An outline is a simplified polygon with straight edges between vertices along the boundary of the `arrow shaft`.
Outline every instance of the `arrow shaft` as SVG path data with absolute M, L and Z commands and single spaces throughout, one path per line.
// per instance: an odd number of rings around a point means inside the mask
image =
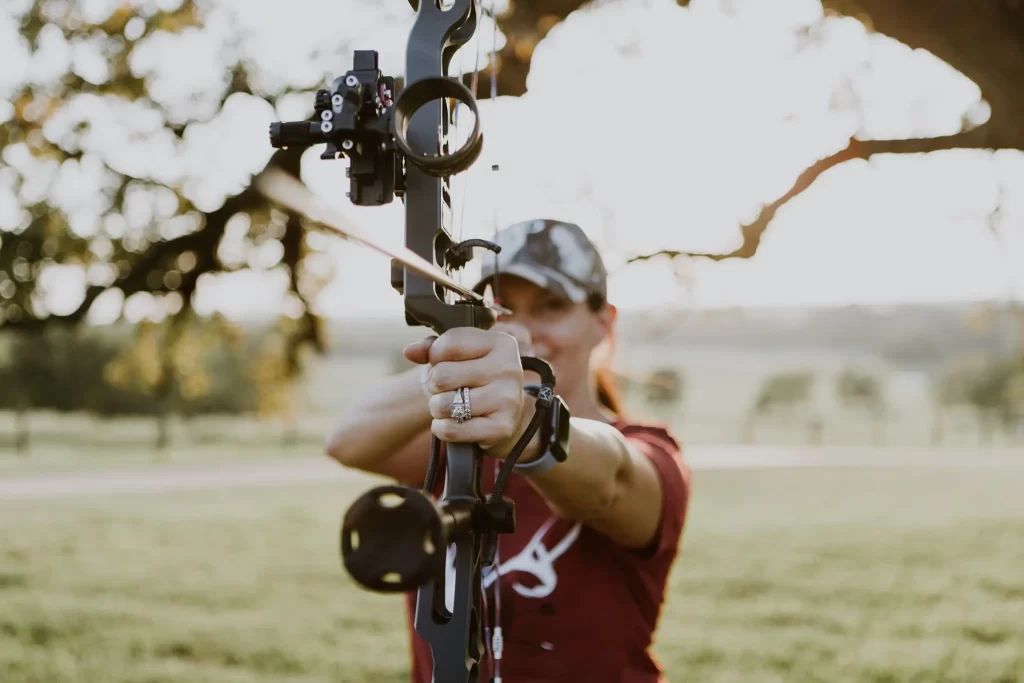
M 407 268 L 472 301 L 485 305 L 500 314 L 510 314 L 509 310 L 485 299 L 478 293 L 457 282 L 436 266 L 406 247 L 388 247 L 367 231 L 354 226 L 341 212 L 330 206 L 322 199 L 309 190 L 301 181 L 278 169 L 271 168 L 265 171 L 254 180 L 259 191 L 271 200 L 304 215 L 346 238 L 354 240 L 399 262 Z

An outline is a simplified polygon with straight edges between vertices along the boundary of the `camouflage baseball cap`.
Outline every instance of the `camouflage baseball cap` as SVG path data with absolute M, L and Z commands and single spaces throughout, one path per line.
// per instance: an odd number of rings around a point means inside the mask
M 502 248 L 497 258 L 497 272 L 519 276 L 543 288 L 557 293 L 576 303 L 584 302 L 592 295 L 607 296 L 607 272 L 599 253 L 578 225 L 551 219 L 538 219 L 513 224 L 498 232 L 495 241 Z M 483 264 L 480 281 L 473 288 L 481 293 L 495 273 L 495 259 L 489 256 L 482 259 Z

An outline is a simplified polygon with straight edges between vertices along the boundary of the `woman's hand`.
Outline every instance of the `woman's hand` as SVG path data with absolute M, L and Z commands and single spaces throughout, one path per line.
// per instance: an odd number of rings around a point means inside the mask
M 518 356 L 523 357 L 534 356 L 531 335 L 528 329 L 524 326 L 513 323 L 505 323 L 497 322 L 490 329 L 491 331 L 498 332 L 511 336 L 516 340 L 518 347 Z
M 506 325 L 495 325 L 492 329 L 456 328 L 406 347 L 404 352 L 409 361 L 425 365 L 421 384 L 427 399 L 432 421 L 431 432 L 442 441 L 460 443 L 478 443 L 488 456 L 504 459 L 525 428 L 524 415 L 523 369 L 520 360 L 521 348 L 513 331 L 528 344 L 529 338 L 522 329 L 512 329 Z M 456 389 L 469 387 L 472 418 L 459 424 L 450 416 Z

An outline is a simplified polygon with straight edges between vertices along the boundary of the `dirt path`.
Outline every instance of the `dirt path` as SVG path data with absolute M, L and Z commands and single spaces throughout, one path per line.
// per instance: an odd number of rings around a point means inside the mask
M 122 494 L 141 494 L 188 490 L 283 486 L 369 479 L 363 474 L 345 469 L 326 459 L 278 460 L 274 459 L 215 465 L 168 465 L 134 469 L 47 473 L 14 474 L 0 477 L 0 501 L 104 496 Z M 756 469 L 764 468 L 879 467 L 1024 467 L 1024 450 L 991 450 L 982 452 L 972 449 L 932 451 L 928 449 L 837 447 L 825 448 L 795 447 L 694 446 L 687 449 L 687 461 L 696 470 Z

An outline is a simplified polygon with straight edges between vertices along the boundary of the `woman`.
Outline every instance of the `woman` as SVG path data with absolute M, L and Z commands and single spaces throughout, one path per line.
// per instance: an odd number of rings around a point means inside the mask
M 533 416 L 533 399 L 522 387 L 537 379 L 523 372 L 519 356 L 536 356 L 549 362 L 556 374 L 556 390 L 572 412 L 568 459 L 559 463 L 540 451 L 536 437 L 520 458 L 505 493 L 516 504 L 516 533 L 501 535 L 497 562 L 485 577 L 488 631 L 501 629 L 503 648 L 482 664 L 487 679 L 496 673 L 509 683 L 572 682 L 658 683 L 660 668 L 648 650 L 664 598 L 666 578 L 678 552 L 689 498 L 690 473 L 672 436 L 662 427 L 627 421 L 606 371 L 590 372 L 595 348 L 611 338 L 617 309 L 606 301 L 606 270 L 597 251 L 578 226 L 553 220 L 535 220 L 511 225 L 496 236 L 501 249 L 496 265 L 488 258 L 476 291 L 484 292 L 489 284 L 512 315 L 504 316 L 488 331 L 462 327 L 405 347 L 405 357 L 420 366 L 368 388 L 359 402 L 345 412 L 327 448 L 330 455 L 344 465 L 391 477 L 408 486 L 423 486 L 431 432 L 445 442 L 478 442 L 497 469 Z M 413 647 L 412 682 L 431 682 L 431 650 L 411 629 L 415 595 L 409 595 L 409 624 Z M 451 418 L 456 389 L 468 386 L 472 417 L 461 422 Z M 434 494 L 440 495 L 443 475 Z

